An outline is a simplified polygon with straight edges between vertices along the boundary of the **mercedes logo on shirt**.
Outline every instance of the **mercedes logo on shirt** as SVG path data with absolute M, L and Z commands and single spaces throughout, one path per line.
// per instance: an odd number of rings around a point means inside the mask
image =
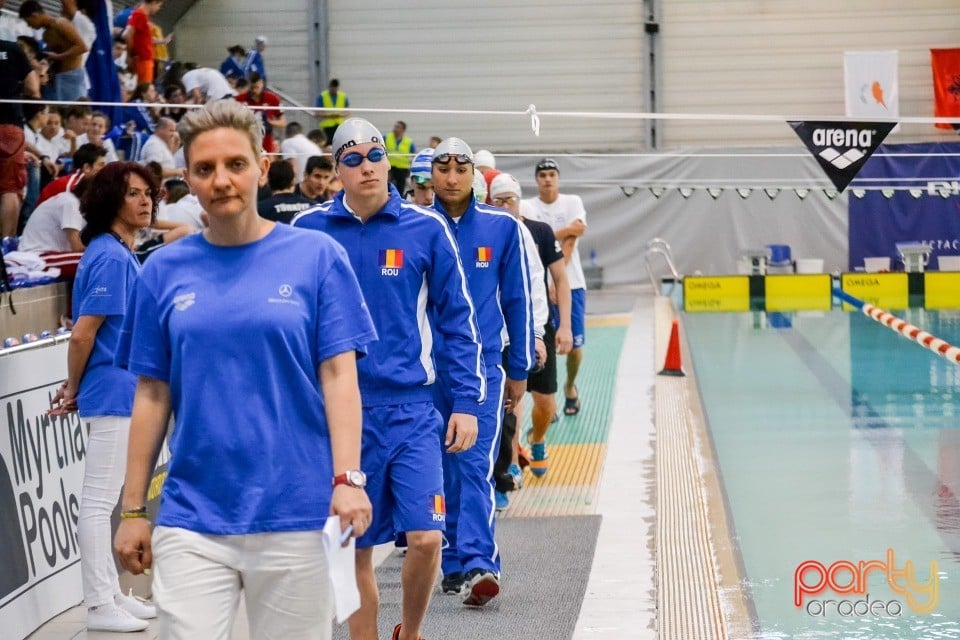
M 284 297 L 289 297 L 292 295 L 293 289 L 291 285 L 287 284 L 282 284 L 279 289 L 279 294 Z

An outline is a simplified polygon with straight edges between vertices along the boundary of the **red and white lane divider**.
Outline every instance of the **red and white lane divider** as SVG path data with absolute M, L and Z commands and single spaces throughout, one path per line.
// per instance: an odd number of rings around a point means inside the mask
M 865 302 L 861 309 L 864 313 L 879 323 L 956 364 L 960 364 L 960 348 L 953 345 L 886 311 Z

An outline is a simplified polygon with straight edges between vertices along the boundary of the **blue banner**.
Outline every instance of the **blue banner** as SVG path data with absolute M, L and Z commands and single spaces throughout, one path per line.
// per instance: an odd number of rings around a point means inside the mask
M 107 4 L 107 0 L 103 0 L 103 4 L 97 4 L 95 14 L 90 16 L 96 28 L 96 39 L 92 46 L 86 62 L 86 68 L 91 86 L 89 95 L 92 101 L 115 102 L 121 102 L 121 93 L 117 69 L 112 57 L 112 31 Z M 112 107 L 98 107 L 98 109 L 106 112 L 112 123 L 116 121 L 117 109 Z
M 929 267 L 935 270 L 937 255 L 960 255 L 960 143 L 923 143 L 912 144 L 882 145 L 861 170 L 848 189 L 849 199 L 849 270 L 864 266 L 864 257 L 890 256 L 892 269 L 903 269 L 895 244 L 906 242 L 923 242 L 933 246 Z M 890 188 L 885 195 L 878 187 Z

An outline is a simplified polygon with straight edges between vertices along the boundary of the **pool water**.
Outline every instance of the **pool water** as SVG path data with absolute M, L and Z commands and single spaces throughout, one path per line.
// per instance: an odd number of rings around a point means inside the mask
M 685 314 L 683 320 L 725 494 L 737 552 L 741 558 L 744 593 L 755 615 L 757 638 L 835 638 L 873 640 L 885 638 L 960 638 L 960 368 L 858 313 L 834 312 L 819 314 Z M 913 309 L 896 314 L 953 344 L 960 344 L 960 314 Z M 798 580 L 795 574 L 807 562 Z

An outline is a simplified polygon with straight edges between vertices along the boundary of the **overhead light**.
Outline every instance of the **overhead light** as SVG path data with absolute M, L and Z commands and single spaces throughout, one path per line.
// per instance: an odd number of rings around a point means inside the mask
M 909 189 L 909 191 L 910 195 L 915 199 L 919 199 L 923 196 L 924 190 L 919 188 L 913 188 Z
M 680 187 L 679 190 L 680 194 L 686 199 L 690 197 L 694 193 L 694 189 L 690 187 Z
M 890 188 L 884 188 L 886 189 L 881 189 L 881 194 L 888 200 L 892 198 L 895 193 L 895 190 Z
M 764 188 L 764 191 L 770 200 L 774 200 L 781 190 L 778 188 Z
M 737 188 L 736 190 L 739 195 L 742 199 L 746 199 L 752 192 L 752 188 Z
M 663 187 L 650 187 L 650 191 L 654 197 L 658 199 L 664 194 L 665 190 Z
M 866 194 L 866 190 L 864 189 L 852 189 L 851 192 L 855 197 L 859 199 L 863 199 L 864 198 Z
M 706 189 L 711 197 L 715 200 L 720 196 L 723 191 L 722 188 L 715 187 L 711 187 Z
M 824 193 L 826 197 L 830 200 L 834 200 L 839 194 L 838 190 L 832 189 L 824 189 Z
M 809 193 L 809 189 L 805 188 L 797 188 L 793 189 L 800 200 L 804 200 Z

